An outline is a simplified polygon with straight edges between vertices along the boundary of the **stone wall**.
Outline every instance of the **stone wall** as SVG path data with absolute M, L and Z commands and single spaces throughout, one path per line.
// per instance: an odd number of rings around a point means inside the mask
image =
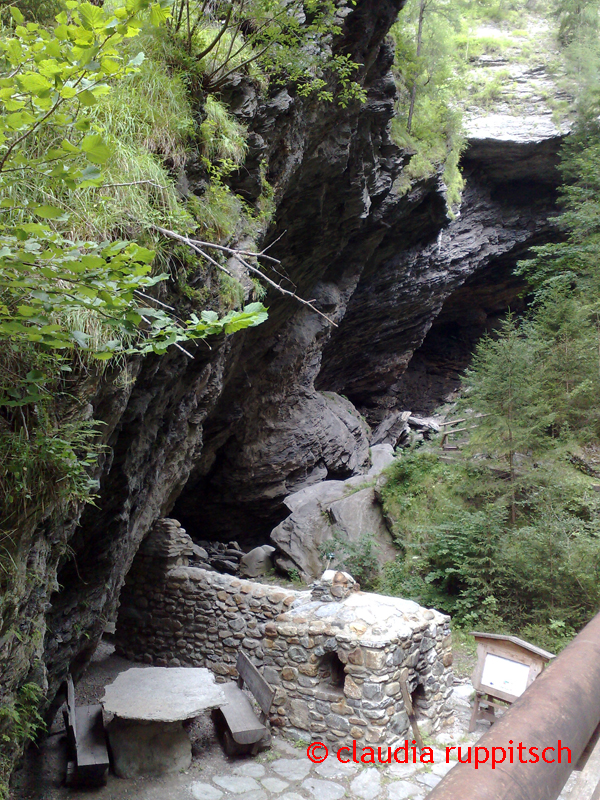
M 264 663 L 270 682 L 283 689 L 284 704 L 277 708 L 278 724 L 296 737 L 343 744 L 354 738 L 363 744 L 378 743 L 393 745 L 411 737 L 409 721 L 401 691 L 401 681 L 405 682 L 415 704 L 420 729 L 425 733 L 434 731 L 451 722 L 452 710 L 449 702 L 453 684 L 451 642 L 449 617 L 404 600 L 359 592 L 342 602 L 316 603 L 313 596 L 299 598 L 286 613 L 265 627 Z M 331 659 L 340 661 L 341 675 L 335 677 Z
M 270 723 L 297 738 L 341 742 L 356 741 L 392 744 L 410 737 L 410 726 L 401 691 L 402 679 L 414 698 L 423 731 L 437 730 L 451 718 L 449 699 L 452 683 L 449 617 L 409 601 L 360 592 L 351 577 L 329 571 L 338 583 L 314 585 L 313 591 L 296 591 L 249 581 L 186 565 L 192 542 L 175 520 L 160 520 L 142 545 L 123 588 L 116 632 L 116 651 L 127 658 L 161 666 L 200 666 L 210 668 L 220 681 L 237 677 L 235 662 L 240 649 L 261 669 L 265 678 L 276 690 Z
M 290 606 L 300 593 L 236 578 L 232 576 L 188 566 L 191 540 L 176 520 L 160 520 L 140 548 L 122 590 L 116 630 L 116 652 L 126 658 L 160 666 L 194 666 L 209 667 L 218 677 L 237 677 L 235 662 L 241 647 L 258 667 L 263 665 L 265 624 L 274 619 Z

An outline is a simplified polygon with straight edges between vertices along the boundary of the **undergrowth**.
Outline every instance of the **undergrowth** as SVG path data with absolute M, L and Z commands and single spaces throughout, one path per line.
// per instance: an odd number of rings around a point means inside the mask
M 0 800 L 9 800 L 9 790 L 8 783 L 14 759 L 21 751 L 25 743 L 32 739 L 39 732 L 44 730 L 45 726 L 38 709 L 43 693 L 41 688 L 37 684 L 29 682 L 23 685 L 19 690 L 13 702 L 3 704 L 0 710 Z
M 520 476 L 516 494 L 517 514 L 513 524 L 510 512 L 514 489 L 495 464 L 483 459 L 444 464 L 437 453 L 417 450 L 402 457 L 390 470 L 388 482 L 383 491 L 385 512 L 393 520 L 394 534 L 402 555 L 388 565 L 380 586 L 383 592 L 408 597 L 450 613 L 457 626 L 517 634 L 546 648 L 558 650 L 584 625 L 600 604 L 600 498 L 591 486 L 591 479 L 580 472 L 565 457 L 542 460 Z

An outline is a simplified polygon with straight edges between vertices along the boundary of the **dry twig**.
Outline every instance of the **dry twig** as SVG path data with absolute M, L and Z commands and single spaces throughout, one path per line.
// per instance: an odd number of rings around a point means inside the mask
M 164 228 L 154 225 L 153 228 L 164 235 L 186 244 L 192 249 L 216 267 L 231 277 L 234 277 L 231 272 L 220 264 L 207 253 L 203 248 L 211 248 L 225 253 L 234 258 L 250 272 L 255 274 L 282 294 L 293 298 L 298 302 L 306 306 L 322 317 L 333 326 L 338 327 L 335 322 L 314 306 L 312 302 L 305 300 L 294 293 L 284 288 L 269 278 L 259 269 L 251 265 L 243 256 L 250 258 L 264 258 L 274 263 L 281 264 L 279 260 L 267 255 L 264 251 L 257 253 L 228 247 L 198 240 L 192 239 Z

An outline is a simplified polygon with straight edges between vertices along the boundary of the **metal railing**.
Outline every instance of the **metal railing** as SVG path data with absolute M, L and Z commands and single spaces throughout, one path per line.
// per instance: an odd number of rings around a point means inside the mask
M 474 756 L 470 763 L 458 763 L 428 796 L 426 800 L 556 800 L 575 765 L 580 759 L 600 721 L 600 614 L 597 614 L 569 645 L 477 743 L 474 747 L 482 748 L 477 769 Z M 508 747 L 513 747 L 513 756 L 499 763 L 502 749 L 508 754 Z M 558 747 L 570 750 L 570 759 L 564 749 L 559 757 Z M 537 763 L 531 756 L 538 754 Z M 492 758 L 496 747 L 497 759 Z M 529 748 L 537 748 L 530 755 Z M 520 742 L 525 749 L 518 750 Z M 545 750 L 546 759 L 541 758 Z

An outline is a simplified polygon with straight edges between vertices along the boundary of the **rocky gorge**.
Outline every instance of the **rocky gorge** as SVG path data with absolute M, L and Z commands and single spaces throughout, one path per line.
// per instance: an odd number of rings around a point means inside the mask
M 245 550 L 269 541 L 272 530 L 285 528 L 299 494 L 321 484 L 368 478 L 372 467 L 371 430 L 401 409 L 427 413 L 453 395 L 475 340 L 509 309 L 518 309 L 523 285 L 511 270 L 530 247 L 557 236 L 550 221 L 555 212 L 558 152 L 563 136 L 555 128 L 496 132 L 480 127 L 472 134 L 462 160 L 466 182 L 460 209 L 450 216 L 440 176 L 428 177 L 400 196 L 394 186 L 411 156 L 390 138 L 390 123 L 395 111 L 396 89 L 391 70 L 394 53 L 386 34 L 403 6 L 402 0 L 360 0 L 344 18 L 339 47 L 359 63 L 367 100 L 344 108 L 295 95 L 291 88 L 278 87 L 265 97 L 242 78 L 234 78 L 226 93 L 231 108 L 250 129 L 250 149 L 245 167 L 232 177 L 234 190 L 251 201 L 259 192 L 261 168 L 274 189 L 275 212 L 263 243 L 281 263 L 281 270 L 300 296 L 311 299 L 338 326 L 274 292 L 268 295 L 269 319 L 263 326 L 198 347 L 192 360 L 173 348 L 165 355 L 131 359 L 126 383 L 114 372 L 88 382 L 89 417 L 101 421 L 106 448 L 97 471 L 98 489 L 95 504 L 76 510 L 60 529 L 44 524 L 24 535 L 18 557 L 21 570 L 12 591 L 0 637 L 0 695 L 8 699 L 25 681 L 39 682 L 51 703 L 68 671 L 79 677 L 117 608 L 120 591 L 141 543 L 159 517 L 177 518 L 195 540 L 237 541 Z

